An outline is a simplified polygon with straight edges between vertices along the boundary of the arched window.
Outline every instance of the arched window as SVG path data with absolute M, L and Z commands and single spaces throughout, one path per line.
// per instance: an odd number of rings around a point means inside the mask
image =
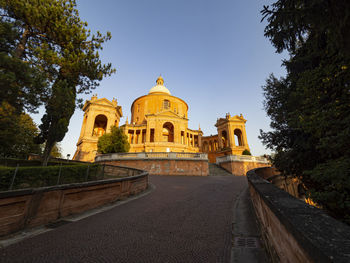
M 237 146 L 243 146 L 243 142 L 242 133 L 240 129 L 236 129 L 234 130 L 235 144 Z
M 172 123 L 168 122 L 166 122 L 163 126 L 162 135 L 164 143 L 165 142 L 174 142 L 174 127 Z
M 222 131 L 221 135 L 222 134 L 221 138 L 222 136 L 222 142 L 223 148 L 227 148 L 228 146 L 227 136 L 227 132 L 226 131 Z
M 170 107 L 170 101 L 168 100 L 164 100 L 163 103 L 163 109 L 169 109 Z
M 97 115 L 95 119 L 93 132 L 93 136 L 101 136 L 106 132 L 107 124 L 107 117 L 105 115 L 99 114 L 101 115 Z

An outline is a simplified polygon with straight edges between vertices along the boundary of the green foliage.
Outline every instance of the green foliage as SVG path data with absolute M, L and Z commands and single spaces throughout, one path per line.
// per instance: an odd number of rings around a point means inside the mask
M 20 59 L 15 56 L 15 49 L 20 37 L 20 32 L 16 23 L 7 21 L 2 15 L 0 18 L 0 96 L 0 105 L 4 102 L 9 103 L 19 115 L 25 109 L 30 112 L 35 112 L 36 108 L 40 105 L 45 98 L 46 94 L 47 84 L 44 74 L 39 70 L 27 62 Z
M 11 167 L 16 167 L 18 164 L 20 167 L 25 166 L 39 166 L 41 165 L 41 161 L 37 160 L 26 160 L 22 159 L 8 158 L 0 158 L 0 166 Z
M 61 173 L 60 177 L 59 184 L 77 183 L 86 181 L 86 179 L 89 181 L 103 179 L 103 166 L 96 164 L 90 164 L 88 168 L 88 165 L 84 164 L 85 165 L 67 165 L 60 167 L 60 165 L 43 167 L 42 166 L 34 167 L 19 167 L 16 175 L 13 189 L 33 188 L 40 187 L 57 185 L 59 173 L 61 168 Z M 16 168 L 4 167 L 0 167 L 0 191 L 5 191 L 9 189 Z M 86 178 L 87 169 L 89 169 L 89 174 L 88 178 Z
M 128 143 L 127 136 L 124 134 L 122 129 L 118 127 L 112 126 L 111 129 L 111 133 L 105 134 L 99 138 L 98 143 L 98 152 L 105 154 L 107 153 L 111 153 L 128 152 L 130 148 L 130 144 Z
M 265 145 L 276 152 L 273 161 L 276 167 L 285 174 L 291 174 L 299 177 L 307 188 L 311 198 L 329 211 L 335 216 L 349 223 L 350 205 L 350 149 L 348 145 L 350 138 L 350 52 L 349 48 L 350 40 L 350 2 L 345 0 L 335 1 L 307 1 L 281 0 L 269 7 L 264 7 L 263 14 L 269 23 L 265 29 L 265 34 L 271 41 L 276 48 L 277 52 L 288 51 L 291 57 L 283 63 L 287 70 L 287 77 L 278 79 L 271 75 L 264 86 L 265 109 L 271 120 L 271 132 L 261 132 L 260 137 Z
M 67 131 L 70 119 L 75 110 L 76 102 L 81 103 L 76 94 L 87 93 L 98 86 L 103 77 L 111 74 L 115 71 L 110 64 L 105 65 L 101 63 L 98 51 L 102 49 L 102 44 L 111 38 L 109 31 L 104 37 L 99 31 L 93 36 L 87 28 L 87 23 L 80 20 L 75 0 L 45 0 L 41 1 L 31 0 L 26 1 L 20 0 L 0 0 L 1 20 L 6 25 L 13 24 L 14 29 L 7 39 L 14 39 L 12 45 L 8 45 L 12 57 L 18 60 L 25 61 L 35 72 L 39 71 L 46 79 L 49 88 L 45 103 L 46 112 L 42 119 L 42 123 L 39 127 L 40 133 L 37 140 L 38 145 L 45 142 L 43 164 L 46 165 L 52 148 L 55 143 L 61 141 Z M 21 87 L 23 87 L 15 81 L 13 77 L 11 81 Z
M 16 167 L 18 164 L 20 168 L 21 167 L 25 167 L 32 166 L 30 167 L 37 166 L 41 166 L 41 161 L 39 160 L 28 160 L 24 159 L 6 158 L 0 158 L 0 166 L 11 167 Z M 57 161 L 53 160 L 48 163 L 48 165 L 52 166 L 64 164 L 68 164 L 68 162 Z M 69 161 L 69 165 L 81 165 L 81 163 L 78 163 L 74 161 Z
M 53 147 L 51 151 L 50 156 L 54 158 L 62 158 L 62 151 L 61 147 L 59 143 L 56 143 Z
M 3 101 L 0 107 L 0 127 L 2 127 L 0 130 L 0 152 L 2 157 L 8 157 L 27 158 L 28 154 L 32 153 L 41 154 L 40 146 L 34 143 L 34 139 L 38 134 L 38 130 L 31 117 L 27 114 L 17 114 L 16 109 L 7 103 L 8 102 Z
M 65 80 L 60 81 L 56 81 L 53 88 L 53 93 L 51 98 L 48 102 L 46 106 L 46 112 L 42 118 L 42 123 L 39 127 L 41 131 L 37 138 L 37 142 L 40 143 L 46 142 L 43 156 L 44 162 L 47 162 L 51 151 L 56 142 L 58 142 L 62 140 L 68 130 L 69 121 L 74 112 L 75 106 L 75 90 L 71 88 Z
M 242 152 L 242 155 L 251 155 L 250 151 L 246 149 Z

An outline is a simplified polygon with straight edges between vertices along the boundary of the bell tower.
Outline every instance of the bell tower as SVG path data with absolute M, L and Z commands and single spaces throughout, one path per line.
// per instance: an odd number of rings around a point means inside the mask
M 79 139 L 77 145 L 77 149 L 74 155 L 73 159 L 75 160 L 93 162 L 97 152 L 97 146 L 98 138 L 104 134 L 110 131 L 111 126 L 119 126 L 119 122 L 122 115 L 122 111 L 121 106 L 117 106 L 117 100 L 113 98 L 112 102 L 104 98 L 98 99 L 97 95 L 93 95 L 90 100 L 86 101 L 83 107 L 84 114 L 82 126 Z
M 240 116 L 236 115 L 232 117 L 228 112 L 225 118 L 218 119 L 215 125 L 217 127 L 218 135 L 218 141 L 219 151 L 224 152 L 226 156 L 228 154 L 241 155 L 244 150 L 250 150 L 248 145 L 245 126 L 246 121 L 241 113 Z

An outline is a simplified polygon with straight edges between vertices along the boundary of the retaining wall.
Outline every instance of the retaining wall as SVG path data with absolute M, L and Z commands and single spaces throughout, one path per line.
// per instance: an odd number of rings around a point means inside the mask
M 191 153 L 176 153 L 172 152 L 170 153 L 136 153 L 114 154 L 105 154 L 97 156 L 94 163 L 101 163 L 111 165 L 125 166 L 140 169 L 146 171 L 151 175 L 179 175 L 202 176 L 209 176 L 209 168 L 207 154 Z
M 265 168 L 259 168 L 249 171 L 247 175 L 251 197 L 257 216 L 260 222 L 262 232 L 267 246 L 274 262 L 346 262 L 350 262 L 350 227 L 335 219 L 329 216 L 323 211 L 295 198 L 286 192 L 278 188 L 263 178 L 270 177 L 273 172 L 272 168 L 267 167 Z
M 217 157 L 216 159 L 216 163 L 223 168 L 232 174 L 236 175 L 237 176 L 245 176 L 249 170 L 256 168 L 269 166 L 270 165 L 267 159 L 262 157 L 247 156 L 239 155 L 227 155 L 225 156 Z
M 148 173 L 144 172 L 136 176 L 114 179 L 110 179 L 50 187 L 12 191 L 0 192 L 0 237 L 20 230 L 26 227 L 32 227 L 49 223 L 58 219 L 69 215 L 83 212 L 127 197 L 143 191 L 148 188 Z

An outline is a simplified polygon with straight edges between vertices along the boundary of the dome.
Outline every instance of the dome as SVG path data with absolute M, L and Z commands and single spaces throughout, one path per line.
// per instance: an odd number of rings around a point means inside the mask
M 153 87 L 150 89 L 149 94 L 154 93 L 165 93 L 171 95 L 170 91 L 163 85 L 164 83 L 164 81 L 162 77 L 160 75 L 156 81 L 157 85 Z

